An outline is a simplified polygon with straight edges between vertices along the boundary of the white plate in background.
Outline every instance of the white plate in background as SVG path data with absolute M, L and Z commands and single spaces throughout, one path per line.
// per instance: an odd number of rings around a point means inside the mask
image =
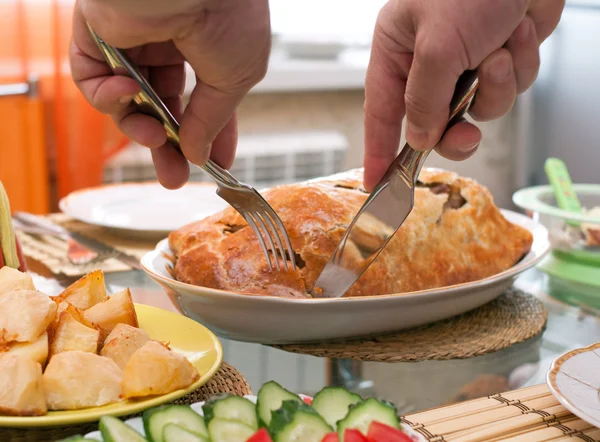
M 62 212 L 77 220 L 90 224 L 112 229 L 119 233 L 140 236 L 165 237 L 172 231 L 194 221 L 202 219 L 227 207 L 227 203 L 215 194 L 216 185 L 208 183 L 188 183 L 183 188 L 176 190 L 165 189 L 157 182 L 129 183 L 109 185 L 75 191 L 61 200 L 59 206 Z

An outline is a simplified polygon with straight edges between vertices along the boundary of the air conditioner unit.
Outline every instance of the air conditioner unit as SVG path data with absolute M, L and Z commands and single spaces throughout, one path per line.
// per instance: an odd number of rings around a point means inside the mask
M 231 169 L 232 174 L 241 181 L 259 188 L 270 187 L 276 185 L 296 182 L 328 175 L 343 171 L 349 142 L 344 135 L 336 131 L 320 131 L 316 132 L 283 133 L 240 136 L 235 161 Z M 155 174 L 149 150 L 136 144 L 132 144 L 113 158 L 105 167 L 104 180 L 108 183 L 155 180 Z M 198 168 L 192 168 L 190 181 L 211 182 L 211 177 Z

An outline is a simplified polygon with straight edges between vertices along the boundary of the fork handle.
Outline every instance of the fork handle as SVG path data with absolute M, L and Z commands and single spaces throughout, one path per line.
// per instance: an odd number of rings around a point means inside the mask
M 167 137 L 171 144 L 181 151 L 179 137 L 179 124 L 175 118 L 151 86 L 125 52 L 108 44 L 102 40 L 88 24 L 88 28 L 92 37 L 102 53 L 107 63 L 111 68 L 114 74 L 128 76 L 136 80 L 141 87 L 141 91 L 133 99 L 140 111 L 156 118 L 162 123 L 166 131 Z M 239 181 L 227 171 L 209 159 L 204 165 L 199 166 L 215 179 L 219 183 L 225 186 L 240 185 Z
M 47 220 L 41 217 L 31 214 L 24 212 L 15 212 L 12 218 L 23 225 L 25 229 L 30 228 L 37 229 L 41 231 L 46 231 L 46 234 L 55 236 L 64 237 L 68 237 L 69 235 L 68 231 L 62 227 Z
M 458 79 L 453 97 L 450 104 L 450 109 L 449 120 L 444 131 L 444 134 L 453 126 L 460 121 L 469 108 L 474 98 L 478 88 L 479 83 L 476 71 L 472 70 L 467 70 Z M 417 180 L 419 173 L 429 154 L 433 149 L 425 151 L 418 151 L 413 149 L 407 142 L 388 171 L 400 169 L 403 174 L 411 179 L 413 185 Z

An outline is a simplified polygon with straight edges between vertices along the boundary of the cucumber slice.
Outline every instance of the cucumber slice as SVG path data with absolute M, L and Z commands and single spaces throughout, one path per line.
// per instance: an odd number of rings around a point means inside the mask
M 166 442 L 209 442 L 209 439 L 202 436 L 198 434 L 188 430 L 176 424 L 170 423 L 164 426 L 163 433 L 163 440 Z
M 351 407 L 345 418 L 337 423 L 337 429 L 340 442 L 344 442 L 344 431 L 347 429 L 356 429 L 366 436 L 371 422 L 376 421 L 398 429 L 401 427 L 395 406 L 390 403 L 378 400 L 374 398 L 369 398 L 363 402 Z
M 239 421 L 231 420 L 220 418 L 213 418 L 208 425 L 208 429 L 211 441 L 216 442 L 245 442 L 256 432 L 253 428 Z
M 281 407 L 272 413 L 272 419 L 269 431 L 274 437 L 274 442 L 320 442 L 332 429 L 320 415 L 310 406 L 304 403 L 292 400 L 290 401 L 284 401 Z
M 269 427 L 271 420 L 272 412 L 280 408 L 283 402 L 289 400 L 303 403 L 302 399 L 297 395 L 290 392 L 274 381 L 269 381 L 263 385 L 259 391 L 257 396 L 256 411 L 259 423 L 262 426 Z
M 238 421 L 248 425 L 256 431 L 258 427 L 255 404 L 243 397 L 231 395 L 212 399 L 205 403 L 202 408 L 207 426 L 213 418 L 219 418 Z
M 103 416 L 99 422 L 99 428 L 104 442 L 147 442 L 146 438 L 117 418 L 112 416 Z
M 208 433 L 205 422 L 202 417 L 188 406 L 180 405 L 165 405 L 145 411 L 142 416 L 146 437 L 152 442 L 166 442 L 163 438 L 163 431 L 165 426 L 170 423 L 176 424 L 184 428 L 202 436 L 208 439 Z
M 342 387 L 325 387 L 314 396 L 312 403 L 313 409 L 322 416 L 329 425 L 333 428 L 337 428 L 337 422 L 345 417 L 349 410 L 350 406 L 360 403 L 363 399 L 360 395 L 350 392 Z

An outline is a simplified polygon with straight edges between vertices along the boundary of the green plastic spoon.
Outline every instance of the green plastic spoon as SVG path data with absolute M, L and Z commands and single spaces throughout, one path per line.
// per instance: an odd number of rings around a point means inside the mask
M 558 205 L 560 209 L 571 212 L 582 213 L 582 208 L 579 200 L 573 188 L 573 185 L 566 165 L 562 160 L 555 158 L 548 158 L 545 163 L 545 171 L 549 181 L 553 188 Z M 579 227 L 581 223 L 574 221 L 565 221 L 570 225 L 574 227 Z

